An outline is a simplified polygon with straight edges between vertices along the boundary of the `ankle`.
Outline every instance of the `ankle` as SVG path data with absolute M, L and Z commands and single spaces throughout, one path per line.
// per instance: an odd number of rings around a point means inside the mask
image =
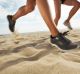
M 55 35 L 52 35 L 50 36 L 51 38 L 55 38 L 59 36 L 61 34 L 59 33 Z
M 16 19 L 14 15 L 12 17 L 13 22 L 14 21 L 16 21 Z
M 67 21 L 66 19 L 64 23 L 69 23 L 71 21 L 67 19 Z

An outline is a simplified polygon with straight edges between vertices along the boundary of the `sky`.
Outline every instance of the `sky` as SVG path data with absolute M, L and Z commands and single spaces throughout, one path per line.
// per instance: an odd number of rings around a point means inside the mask
M 22 17 L 17 20 L 15 28 L 17 32 L 22 33 L 34 32 L 39 31 L 49 31 L 49 30 L 46 25 L 40 14 L 37 5 L 35 9 L 35 10 L 27 15 L 26 15 Z M 26 2 L 26 0 L 0 0 L 0 26 L 1 24 L 0 30 L 0 34 L 7 34 L 11 33 L 8 28 L 8 22 L 6 18 L 6 17 L 8 14 L 12 14 L 12 15 L 16 13 L 16 12 L 19 8 L 19 7 L 23 6 Z M 61 12 L 61 18 L 59 22 L 59 24 L 57 28 L 60 30 L 61 29 L 67 29 L 63 24 L 64 20 L 68 17 L 69 11 L 71 10 L 72 6 L 70 6 L 62 5 Z M 73 28 L 74 29 L 80 29 L 80 10 L 78 10 L 78 11 L 75 15 L 71 20 L 71 25 Z M 49 3 L 52 17 L 54 20 L 55 15 L 54 10 L 54 5 L 53 0 L 48 0 L 48 4 Z M 80 3 L 80 0 L 78 0 L 79 1 Z

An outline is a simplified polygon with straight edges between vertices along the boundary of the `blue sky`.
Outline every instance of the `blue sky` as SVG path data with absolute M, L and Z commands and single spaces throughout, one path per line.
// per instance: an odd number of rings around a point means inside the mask
M 20 33 L 24 33 L 25 31 L 25 33 L 29 32 L 42 31 L 48 31 L 48 29 L 39 12 L 37 7 L 36 5 L 36 9 L 31 13 L 18 19 L 16 25 L 16 31 Z M 0 26 L 1 24 L 0 30 L 0 34 L 6 34 L 10 33 L 9 29 L 8 28 L 8 23 L 6 17 L 6 15 L 10 14 L 14 14 L 18 9 L 18 8 L 26 3 L 26 0 L 0 0 Z M 59 22 L 60 25 L 58 27 L 59 29 L 66 28 L 62 23 L 63 23 L 64 19 L 66 19 L 68 15 L 69 12 L 72 7 L 66 6 L 67 5 L 62 5 L 62 10 L 61 14 L 62 14 L 61 18 Z M 71 21 L 71 24 L 73 28 L 77 27 L 75 28 L 80 28 L 80 21 L 79 23 L 80 19 L 80 10 L 79 10 L 76 15 L 75 15 Z M 54 10 L 53 2 L 52 1 L 54 0 L 48 0 L 49 2 L 52 15 L 53 19 L 55 17 Z M 65 15 L 66 13 L 67 15 Z

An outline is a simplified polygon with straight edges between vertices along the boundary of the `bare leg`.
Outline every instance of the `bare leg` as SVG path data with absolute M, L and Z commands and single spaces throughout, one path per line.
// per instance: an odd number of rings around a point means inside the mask
M 51 33 L 53 37 L 58 35 L 58 31 L 55 26 L 55 23 L 53 23 L 50 13 L 49 8 L 47 2 L 47 0 L 36 0 L 36 2 L 40 11 L 41 14 L 44 20 L 49 28 Z
M 35 7 L 36 3 L 36 0 L 27 0 L 27 4 L 26 5 L 21 7 L 17 12 L 18 13 L 14 14 L 12 19 L 15 20 L 16 20 L 20 17 L 25 15 L 33 11 Z
M 36 0 L 36 2 L 40 11 L 41 14 L 49 29 L 51 33 L 50 39 L 51 43 L 52 43 L 58 46 L 59 48 L 67 50 L 76 48 L 78 46 L 73 43 L 68 39 L 58 32 L 57 28 L 55 27 L 55 23 L 53 22 L 51 17 L 50 12 L 48 5 L 47 0 Z M 8 16 L 8 20 L 9 18 L 11 16 Z M 12 33 L 14 31 L 12 28 Z M 13 23 L 10 21 L 9 21 L 9 22 Z
M 78 10 L 80 7 L 80 3 L 76 0 L 65 0 L 64 4 L 71 6 L 73 6 L 73 7 L 70 12 L 68 17 L 64 23 L 70 23 L 70 21 L 73 16 Z
M 57 25 L 61 15 L 61 5 L 60 0 L 54 0 L 55 12 L 56 16 L 54 20 L 56 24 Z

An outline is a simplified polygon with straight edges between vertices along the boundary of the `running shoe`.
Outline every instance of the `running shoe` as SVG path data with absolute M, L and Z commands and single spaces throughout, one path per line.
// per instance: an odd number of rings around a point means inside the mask
M 9 24 L 9 30 L 12 32 L 14 32 L 15 28 L 15 25 L 16 21 L 12 20 L 12 15 L 8 15 L 7 17 Z
M 72 41 L 68 39 L 60 33 L 61 34 L 59 34 L 55 37 L 50 36 L 50 40 L 52 44 L 54 44 L 59 48 L 64 50 L 68 50 L 77 48 L 77 44 L 70 42 Z

